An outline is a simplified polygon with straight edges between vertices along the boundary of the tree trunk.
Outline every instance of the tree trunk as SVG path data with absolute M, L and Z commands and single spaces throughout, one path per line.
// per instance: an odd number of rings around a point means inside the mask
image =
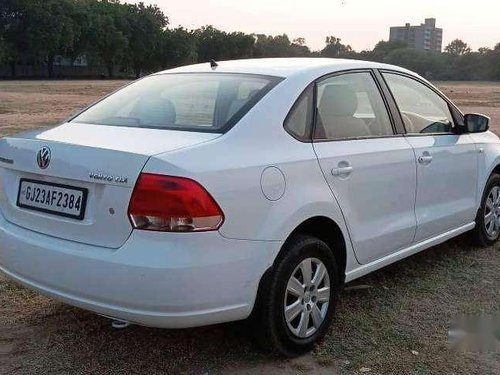
M 47 62 L 48 74 L 49 78 L 53 78 L 54 72 L 54 56 L 49 54 Z
M 137 66 L 135 66 L 134 70 L 135 74 L 135 78 L 137 79 L 140 78 L 141 70 L 141 68 Z
M 111 80 L 113 77 L 113 68 L 114 68 L 113 64 L 109 64 L 108 66 L 107 64 L 108 76 Z
M 11 62 L 10 65 L 12 78 L 16 78 L 17 73 L 16 70 L 16 62 L 14 61 L 15 62 Z

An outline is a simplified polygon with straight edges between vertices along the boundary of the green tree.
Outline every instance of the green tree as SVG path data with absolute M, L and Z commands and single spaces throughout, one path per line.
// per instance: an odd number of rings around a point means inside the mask
M 387 55 L 393 51 L 398 49 L 407 48 L 407 44 L 405 42 L 397 41 L 379 41 L 375 46 L 373 50 L 368 52 L 370 59 L 379 62 L 383 62 Z
M 128 25 L 126 21 L 127 7 L 122 5 L 116 0 L 111 0 L 95 1 L 90 2 L 89 13 L 89 26 L 87 30 L 85 39 L 87 40 L 88 46 L 86 53 L 89 60 L 102 64 L 106 67 L 108 73 L 108 77 L 112 78 L 114 74 L 114 70 L 117 65 L 124 63 L 125 53 L 128 47 L 127 30 Z
M 127 5 L 127 34 L 128 44 L 127 55 L 135 75 L 137 79 L 144 69 L 151 70 L 157 67 L 158 60 L 155 57 L 160 47 L 162 32 L 168 23 L 168 19 L 158 7 L 154 5 L 146 6 L 142 3 Z
M 490 74 L 490 78 L 494 80 L 500 80 L 500 43 L 498 43 L 492 51 L 488 54 L 487 61 L 488 66 Z
M 160 67 L 165 68 L 169 68 L 193 63 L 197 61 L 197 38 L 194 32 L 180 27 L 173 29 L 168 29 L 163 32 L 161 38 L 160 47 L 157 53 L 156 59 Z
M 274 36 L 270 36 L 262 34 L 254 35 L 255 41 L 255 45 L 253 53 L 254 57 L 288 57 L 293 56 L 293 49 L 292 44 L 288 36 L 285 34 Z
M 210 25 L 208 25 L 194 31 L 194 34 L 197 39 L 197 57 L 199 62 L 205 62 L 212 59 L 217 60 L 221 60 L 243 58 L 251 57 L 255 41 L 252 36 L 239 32 L 226 33 L 226 32 L 219 30 Z
M 83 55 L 93 48 L 89 39 L 89 33 L 91 17 L 92 4 L 96 0 L 74 0 L 74 5 L 70 16 L 73 21 L 73 39 L 71 45 L 66 50 L 65 57 L 69 58 L 72 65 L 78 57 Z
M 3 52 L 2 55 L 3 62 L 10 66 L 12 77 L 16 77 L 16 64 L 20 63 L 28 53 L 28 47 L 26 41 L 26 9 L 25 2 L 21 0 L 3 0 L 0 4 L 0 35 L 3 40 L 2 47 Z
M 326 39 L 326 44 L 325 48 L 321 51 L 321 55 L 325 57 L 330 57 L 334 58 L 343 57 L 349 57 L 353 55 L 353 51 L 350 45 L 345 45 L 341 43 L 341 39 L 334 36 L 327 36 Z
M 451 55 L 456 56 L 460 56 L 471 52 L 471 50 L 469 46 L 463 41 L 459 39 L 455 39 L 449 44 L 445 47 L 445 52 Z
M 478 53 L 481 55 L 486 55 L 492 52 L 492 50 L 490 48 L 486 47 L 481 47 L 478 49 Z
M 74 2 L 71 0 L 33 0 L 25 2 L 26 6 L 25 12 L 26 40 L 30 56 L 36 61 L 46 63 L 49 77 L 53 77 L 53 73 L 54 59 L 56 55 L 66 55 L 73 45 L 74 35 L 74 25 L 72 17 Z
M 3 38 L 4 37 L 0 35 L 0 64 L 5 63 L 7 60 L 8 52 L 8 48 L 7 44 Z
M 233 32 L 226 35 L 226 39 L 225 43 L 226 49 L 224 56 L 225 59 L 229 59 L 248 58 L 252 57 L 255 41 L 255 39 L 250 35 L 240 32 Z
M 2 35 L 0 35 L 0 65 L 7 64 L 5 65 L 10 65 L 14 58 L 15 53 L 13 48 L 11 44 L 6 41 Z
M 294 39 L 292 43 L 300 46 L 304 46 L 306 45 L 306 41 L 305 38 L 301 37 Z
M 385 58 L 385 62 L 391 64 L 401 66 L 414 71 L 429 78 L 435 78 L 440 75 L 439 66 L 439 58 L 440 54 L 409 48 L 402 48 L 400 49 L 396 49 L 390 52 Z
M 474 53 L 471 52 L 457 57 L 453 67 L 454 79 L 467 81 L 472 80 L 488 80 L 487 72 L 488 68 L 487 67 L 486 62 L 482 55 L 478 52 Z
M 408 49 L 402 42 L 381 41 L 371 50 L 356 52 L 334 35 L 326 37 L 326 46 L 320 51 L 311 51 L 302 37 L 292 40 L 285 34 L 273 36 L 261 34 L 248 34 L 241 32 L 226 32 L 207 25 L 196 30 L 187 30 L 183 28 L 167 29 L 168 19 L 157 6 L 151 5 L 122 3 L 118 0 L 0 0 L 0 63 L 11 67 L 12 76 L 16 75 L 16 65 L 46 65 L 49 77 L 54 75 L 54 58 L 60 55 L 73 61 L 80 56 L 86 56 L 88 64 L 105 68 L 110 78 L 118 66 L 125 72 L 132 72 L 137 76 L 154 69 L 178 66 L 196 62 L 254 57 L 278 57 L 307 56 L 344 57 L 384 62 L 400 65 L 433 79 L 500 79 L 500 43 L 494 49 L 482 48 L 474 53 L 463 40 L 455 39 L 445 49 L 445 54 Z
M 300 37 L 298 38 L 293 40 L 293 41 L 290 46 L 290 56 L 293 57 L 307 57 L 311 56 L 311 52 L 309 48 L 306 44 L 306 42 L 304 38 Z
M 224 58 L 225 50 L 224 40 L 225 38 L 225 33 L 222 31 L 217 29 L 210 25 L 201 27 L 194 32 L 198 42 L 197 47 L 197 57 L 199 62 L 206 62 L 212 59 L 217 60 L 221 60 Z

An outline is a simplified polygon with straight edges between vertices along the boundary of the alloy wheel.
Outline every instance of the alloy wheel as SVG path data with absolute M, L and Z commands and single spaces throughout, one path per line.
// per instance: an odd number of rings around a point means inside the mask
M 485 203 L 484 216 L 484 224 L 486 232 L 489 238 L 494 239 L 498 237 L 500 228 L 500 186 L 494 186 L 490 191 L 488 195 Z
M 307 338 L 313 335 L 319 328 L 323 322 L 327 313 L 330 300 L 330 277 L 327 269 L 323 262 L 316 258 L 305 258 L 294 270 L 287 284 L 284 300 L 284 314 L 287 325 L 290 331 L 296 336 L 300 338 Z

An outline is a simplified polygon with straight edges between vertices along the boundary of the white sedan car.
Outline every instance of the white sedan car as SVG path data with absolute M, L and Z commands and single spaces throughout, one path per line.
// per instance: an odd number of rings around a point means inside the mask
M 326 334 L 343 284 L 470 230 L 481 245 L 494 244 L 500 233 L 500 140 L 488 130 L 488 118 L 477 114 L 465 115 L 428 81 L 402 68 L 370 62 L 328 59 L 257 59 L 194 65 L 156 73 L 124 87 L 56 127 L 0 139 L 0 270 L 13 279 L 48 296 L 123 322 L 165 328 L 183 328 L 251 318 L 256 336 L 265 346 L 286 355 L 296 355 L 307 351 Z

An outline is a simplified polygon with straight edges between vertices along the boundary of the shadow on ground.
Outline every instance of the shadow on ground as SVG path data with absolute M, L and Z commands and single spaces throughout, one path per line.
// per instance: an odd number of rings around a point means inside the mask
M 493 373 L 498 370 L 499 356 L 495 354 L 473 355 L 456 353 L 447 345 L 447 331 L 450 321 L 460 313 L 491 313 L 500 311 L 499 251 L 495 248 L 479 249 L 468 247 L 467 237 L 460 237 L 360 279 L 347 286 L 338 309 L 338 318 L 330 334 L 313 354 L 297 359 L 287 360 L 275 358 L 256 349 L 250 341 L 244 324 L 236 323 L 186 330 L 163 330 L 133 326 L 123 330 L 112 330 L 109 320 L 53 301 L 8 282 L 3 282 L 0 297 L 2 316 L 0 324 L 0 359 L 6 359 L 1 372 L 18 373 L 88 374 L 135 373 L 184 373 L 191 374 L 222 373 L 350 373 L 370 369 L 370 373 Z

